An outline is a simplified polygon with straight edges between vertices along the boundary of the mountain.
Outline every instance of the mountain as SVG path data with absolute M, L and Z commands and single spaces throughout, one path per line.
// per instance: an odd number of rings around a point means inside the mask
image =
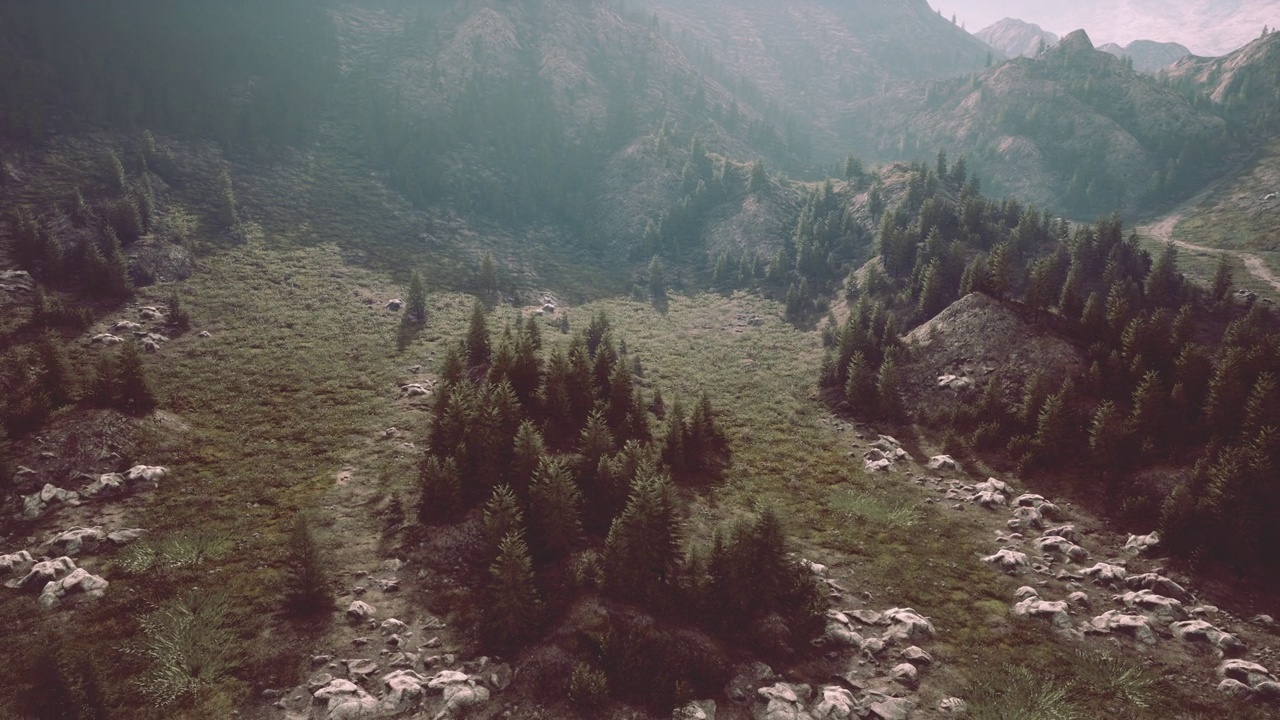
M 1280 96 L 1276 95 L 1280 83 L 1280 33 L 1270 33 L 1225 56 L 1218 58 L 1186 57 L 1162 73 L 1171 84 L 1191 96 L 1201 98 L 1204 103 L 1217 108 L 1230 120 L 1237 122 L 1266 137 L 1277 137 L 1277 120 L 1280 120 Z
M 1005 18 L 975 33 L 976 37 L 1007 57 L 1035 57 L 1043 48 L 1052 47 L 1060 38 L 1054 33 L 1044 30 L 1038 25 L 1012 18 Z
M 971 78 L 909 85 L 852 107 L 841 124 L 849 136 L 875 148 L 875 157 L 930 156 L 939 149 L 966 154 L 971 167 L 1000 191 L 1080 217 L 1136 207 L 1193 189 L 1213 172 L 1212 160 L 1219 158 L 1229 145 L 1226 122 L 1207 107 L 1198 107 L 1185 95 L 1152 77 L 1137 73 L 1113 56 L 1097 51 L 1083 30 L 1068 35 L 1038 59 L 1016 58 Z
M 1111 43 L 1099 45 L 1097 49 L 1122 58 L 1132 58 L 1134 70 L 1146 73 L 1154 73 L 1173 64 L 1183 58 L 1191 55 L 1191 51 L 1179 43 L 1144 40 L 1135 40 L 1124 47 Z
M 850 149 L 844 136 L 829 122 L 852 100 L 876 95 L 893 83 L 956 77 L 982 69 L 990 60 L 990 48 L 931 9 L 925 0 L 890 2 L 882 0 L 798 0 L 782 3 L 765 0 L 707 0 L 699 3 L 680 0 L 636 0 L 627 4 L 637 18 L 653 18 L 705 72 L 760 103 L 790 109 L 797 126 L 813 129 L 815 159 L 842 158 Z

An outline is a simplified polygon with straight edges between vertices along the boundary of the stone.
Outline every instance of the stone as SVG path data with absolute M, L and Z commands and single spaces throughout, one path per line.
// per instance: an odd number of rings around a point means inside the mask
M 886 696 L 878 694 L 868 694 L 868 700 L 867 709 L 881 720 L 909 720 L 914 703 L 906 699 Z
M 1075 591 L 1070 594 L 1067 600 L 1069 604 L 1084 608 L 1090 607 L 1092 603 L 1088 594 L 1081 591 Z
M 314 694 L 316 691 L 330 684 L 335 679 L 329 672 L 322 672 L 314 675 L 307 681 L 307 685 L 308 691 Z
M 121 494 L 127 489 L 127 484 L 123 475 L 119 473 L 107 473 L 101 475 L 87 487 L 80 491 L 81 496 L 88 498 Z
M 481 680 L 489 687 L 494 690 L 499 691 L 505 690 L 511 683 L 514 678 L 514 671 L 509 663 L 496 663 L 483 671 L 480 676 Z
M 1222 662 L 1217 669 L 1218 676 L 1240 681 L 1252 688 L 1263 682 L 1269 681 L 1274 682 L 1276 679 L 1264 665 L 1240 659 L 1230 659 Z
M 354 679 L 361 681 L 366 680 L 379 671 L 379 665 L 373 660 L 362 658 L 343 660 L 347 668 L 348 674 Z
M 43 588 L 47 583 L 55 581 L 67 576 L 78 568 L 71 558 L 63 556 L 53 560 L 42 561 L 34 564 L 23 578 L 7 581 L 5 586 L 14 589 L 29 589 L 37 587 Z
M 714 700 L 704 700 L 691 702 L 684 706 L 673 711 L 672 720 L 715 720 L 717 707 Z
M 1060 555 L 1073 562 L 1083 562 L 1089 558 L 1089 553 L 1083 548 L 1060 536 L 1043 536 L 1036 541 L 1041 552 L 1048 552 Z
M 1251 688 L 1244 683 L 1238 680 L 1230 678 L 1225 678 L 1217 686 L 1218 691 L 1229 696 L 1242 698 L 1247 697 L 1251 694 Z
M 445 687 L 442 692 L 445 701 L 442 709 L 434 716 L 432 720 L 441 720 L 466 712 L 471 708 L 481 705 L 490 699 L 490 692 L 486 687 L 467 684 L 452 684 Z
M 112 333 L 125 332 L 133 332 L 142 330 L 143 328 L 142 324 L 125 319 L 121 319 L 112 325 L 111 330 Z
M 919 670 L 913 663 L 900 663 L 890 670 L 890 678 L 896 682 L 908 688 L 913 690 L 917 688 L 919 684 Z
M 937 377 L 937 388 L 944 389 L 961 392 L 973 389 L 975 384 L 972 378 L 947 374 Z
M 1013 611 L 1015 615 L 1023 617 L 1036 617 L 1050 620 L 1054 627 L 1061 629 L 1071 628 L 1071 621 L 1067 611 L 1068 607 L 1066 601 L 1046 601 L 1036 597 L 1028 597 L 1015 605 Z
M 76 593 L 82 593 L 85 597 L 95 599 L 103 597 L 108 586 L 109 582 L 102 578 L 91 574 L 83 568 L 77 568 L 60 580 L 48 582 L 45 586 L 39 598 L 40 605 L 46 608 L 52 608 L 67 596 Z
M 400 299 L 391 299 L 385 304 L 385 308 L 389 311 L 394 312 L 400 311 L 404 306 L 404 301 Z
M 154 306 L 145 306 L 138 309 L 140 318 L 147 320 L 157 320 L 163 317 L 162 313 Z
M 1027 493 L 1014 498 L 1012 505 L 1019 507 L 1036 507 L 1047 502 L 1042 495 Z
M 836 622 L 828 622 L 824 637 L 825 644 L 837 647 L 845 647 L 860 648 L 865 639 L 862 636 L 850 630 L 847 625 Z
M 396 634 L 403 634 L 409 630 L 409 626 L 405 623 L 395 618 L 388 618 L 381 623 L 379 627 L 381 633 L 385 635 Z
M 1043 515 L 1039 509 L 1035 507 L 1025 506 L 1019 506 L 1013 509 L 1013 515 L 1011 519 L 1007 524 L 1010 529 L 1031 530 L 1040 530 L 1044 528 L 1046 524 Z
M 424 688 L 425 678 L 418 673 L 411 670 L 396 670 L 382 677 L 381 681 L 387 690 L 382 703 L 382 711 L 393 714 L 408 711 L 418 704 L 424 695 Z
M 1012 549 L 1004 548 L 998 551 L 993 555 L 982 558 L 983 562 L 994 566 L 1009 574 L 1015 574 L 1024 568 L 1028 567 L 1029 563 L 1026 554 Z
M 36 563 L 33 557 L 26 549 L 12 554 L 0 555 L 0 575 L 11 575 L 24 574 Z
M 987 480 L 974 486 L 974 491 L 979 493 L 984 492 L 994 492 L 1005 496 L 1006 501 L 1012 492 L 1012 488 L 1006 483 L 995 478 L 988 478 Z
M 1187 590 L 1177 583 L 1157 573 L 1145 573 L 1126 577 L 1125 582 L 1129 588 L 1135 590 L 1149 590 L 1185 603 L 1190 603 L 1194 599 Z
M 107 539 L 116 545 L 125 545 L 140 539 L 148 534 L 148 530 L 138 528 L 132 529 L 124 529 L 111 532 L 107 534 Z
M 376 613 L 376 609 L 361 600 L 356 600 L 351 603 L 346 612 L 347 620 L 352 623 L 361 623 L 373 618 Z
M 975 493 L 969 497 L 969 501 L 989 510 L 1007 505 L 1007 499 L 1004 494 L 988 490 L 983 490 Z
M 1126 607 L 1136 609 L 1170 621 L 1184 619 L 1186 615 L 1181 603 L 1177 600 L 1159 595 L 1146 590 L 1133 591 L 1114 597 L 1116 601 L 1122 602 Z
M 939 455 L 928 459 L 927 468 L 933 470 L 959 471 L 959 464 L 949 455 Z
M 933 664 L 933 659 L 931 655 L 922 649 L 916 646 L 911 646 L 902 651 L 901 656 L 904 660 L 918 666 L 928 666 Z
M 46 483 L 41 490 L 23 498 L 23 514 L 25 518 L 31 519 L 40 516 L 54 503 L 76 506 L 80 505 L 80 498 L 78 493 L 62 489 Z
M 158 466 L 135 465 L 128 470 L 124 475 L 126 480 L 131 482 L 144 481 L 155 483 L 167 476 L 169 472 L 167 468 Z
M 1209 623 L 1201 620 L 1189 620 L 1171 623 L 1170 629 L 1175 637 L 1188 642 L 1204 642 L 1215 648 L 1224 657 L 1235 658 L 1243 656 L 1247 651 L 1247 647 L 1235 636 L 1221 630 Z
M 1078 545 L 1082 542 L 1082 537 L 1074 525 L 1070 524 L 1052 527 L 1043 531 L 1042 536 L 1053 536 L 1065 538 L 1067 540 Z
M 1092 579 L 1096 584 L 1106 586 L 1115 586 L 1124 582 L 1127 578 L 1127 571 L 1124 567 L 1103 562 L 1098 562 L 1093 566 L 1082 571 L 1084 575 Z
M 882 638 L 878 637 L 869 637 L 864 640 L 860 647 L 860 651 L 868 660 L 875 661 L 877 656 L 884 651 L 886 644 Z
M 884 619 L 882 614 L 875 611 L 863 609 L 850 611 L 846 614 L 864 624 L 872 626 L 883 624 Z
M 90 340 L 90 344 L 101 344 L 108 347 L 118 345 L 124 342 L 123 338 L 110 333 L 100 333 L 94 335 Z
M 326 705 L 328 720 L 357 720 L 375 717 L 378 712 L 378 701 L 354 683 L 341 679 L 334 679 L 327 685 L 314 692 L 312 697 L 317 701 Z
M 204 339 L 208 339 L 213 337 L 212 333 L 206 330 L 204 331 L 200 331 L 197 335 L 198 338 Z
M 1015 591 L 1014 596 L 1019 600 L 1023 600 L 1028 598 L 1039 597 L 1039 591 L 1030 586 L 1021 586 Z
M 1264 681 L 1253 687 L 1254 695 L 1261 699 L 1273 702 L 1280 701 L 1280 683 L 1269 681 Z
M 935 629 L 931 621 L 910 608 L 893 608 L 884 612 L 884 617 L 889 623 L 889 628 L 882 634 L 882 638 L 887 643 L 894 641 L 908 643 L 923 639 L 930 639 L 935 635 Z
M 1112 610 L 1095 617 L 1089 621 L 1086 630 L 1091 632 L 1112 633 L 1128 635 L 1145 644 L 1152 645 L 1156 644 L 1157 638 L 1150 625 L 1148 618 L 1142 615 L 1129 615 Z
M 968 706 L 967 701 L 957 697 L 948 697 L 939 702 L 938 706 L 938 710 L 944 717 L 961 717 L 967 715 L 968 711 Z
M 47 542 L 44 547 L 66 556 L 76 556 L 83 551 L 92 552 L 98 548 L 99 544 L 106 541 L 107 536 L 101 527 L 84 528 L 80 527 L 73 527 L 59 534 Z
M 1141 555 L 1150 551 L 1159 544 L 1160 540 L 1159 534 L 1156 530 L 1146 535 L 1129 535 L 1124 547 L 1125 552 L 1134 555 Z
M 1271 615 L 1265 614 L 1260 614 L 1251 618 L 1249 622 L 1262 628 L 1272 632 L 1275 632 L 1277 628 L 1277 622 Z

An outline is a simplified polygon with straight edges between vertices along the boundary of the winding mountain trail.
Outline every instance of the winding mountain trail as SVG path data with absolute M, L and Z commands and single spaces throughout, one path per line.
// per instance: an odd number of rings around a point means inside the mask
M 1137 231 L 1141 234 L 1162 242 L 1172 243 L 1176 247 L 1192 251 L 1214 254 L 1224 253 L 1236 256 L 1242 261 L 1249 273 L 1259 280 L 1270 285 L 1275 291 L 1280 292 L 1280 279 L 1266 265 L 1262 258 L 1257 255 L 1246 252 L 1198 245 L 1173 238 L 1173 230 L 1183 218 L 1183 213 L 1174 213 L 1157 222 L 1138 227 Z

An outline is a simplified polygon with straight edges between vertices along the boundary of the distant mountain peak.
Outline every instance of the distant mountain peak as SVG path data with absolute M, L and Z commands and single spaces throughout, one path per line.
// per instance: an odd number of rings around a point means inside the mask
M 1059 53 L 1070 54 L 1085 51 L 1094 51 L 1095 48 L 1085 29 L 1079 29 L 1070 33 L 1061 39 L 1055 48 Z
M 1153 74 L 1192 54 L 1188 48 L 1178 43 L 1170 42 L 1159 42 L 1148 40 L 1136 40 L 1123 47 L 1115 43 L 1108 43 L 1097 47 L 1098 50 L 1119 57 L 1132 59 L 1134 69 L 1142 73 Z
M 1002 54 L 1008 57 L 1026 56 L 1033 57 L 1043 48 L 1052 47 L 1058 40 L 1058 36 L 1051 32 L 1045 30 L 1038 25 L 1014 18 L 1005 18 L 976 33 L 975 36 Z

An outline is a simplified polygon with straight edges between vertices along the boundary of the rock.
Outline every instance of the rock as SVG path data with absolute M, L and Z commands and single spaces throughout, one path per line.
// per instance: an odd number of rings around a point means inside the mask
M 1078 545 L 1082 542 L 1082 536 L 1076 529 L 1074 525 L 1068 524 L 1050 528 L 1043 531 L 1042 536 L 1053 536 L 1065 538 L 1067 540 Z
M 1038 508 L 1027 506 L 1018 506 L 1013 511 L 1013 517 L 1007 524 L 1010 529 L 1031 530 L 1039 530 L 1044 528 L 1046 523 L 1043 514 Z
M 827 645 L 838 647 L 846 647 L 861 648 L 864 638 L 860 635 L 850 630 L 847 625 L 841 624 L 837 622 L 828 622 L 826 630 L 823 639 Z
M 882 635 L 882 639 L 887 643 L 895 641 L 909 643 L 919 640 L 933 638 L 935 630 L 931 620 L 920 615 L 910 608 L 894 608 L 884 612 L 884 618 L 889 622 L 890 626 Z
M 1247 697 L 1251 694 L 1251 690 L 1249 686 L 1237 679 L 1225 678 L 1217 686 L 1218 691 L 1227 695 L 1240 698 Z
M 50 484 L 45 484 L 41 490 L 23 498 L 23 516 L 29 519 L 37 517 L 44 513 L 54 503 L 76 506 L 80 505 L 80 498 L 78 493 L 65 490 Z
M 1006 502 L 1012 491 L 1011 487 L 1006 483 L 994 478 L 989 478 L 987 480 L 974 486 L 974 491 L 978 493 L 987 492 L 992 492 L 1000 494 L 1006 498 Z
M 107 539 L 106 533 L 99 527 L 88 528 L 74 527 L 61 533 L 46 543 L 44 547 L 66 556 L 77 556 L 81 551 L 92 552 L 97 549 L 98 545 Z
M 1045 498 L 1041 495 L 1036 494 L 1026 493 L 1015 498 L 1012 503 L 1016 507 L 1036 507 L 1046 502 Z
M 1168 621 L 1185 619 L 1186 615 L 1181 603 L 1177 600 L 1159 595 L 1147 590 L 1133 591 L 1114 597 L 1116 601 L 1123 602 L 1126 607 L 1137 609 L 1165 619 Z
M 330 673 L 326 672 L 321 672 L 311 677 L 307 682 L 307 691 L 313 694 L 318 690 L 330 684 L 334 679 Z
M 1015 591 L 1014 596 L 1019 600 L 1023 600 L 1029 598 L 1039 597 L 1039 592 L 1035 588 L 1028 586 L 1021 586 Z
M 975 388 L 975 384 L 972 378 L 947 374 L 937 377 L 937 387 L 940 389 L 946 389 L 958 392 L 961 392 Z
M 883 624 L 884 619 L 882 614 L 875 611 L 863 609 L 849 611 L 847 615 L 866 625 L 874 626 Z
M 860 646 L 860 652 L 869 660 L 876 661 L 876 656 L 883 652 L 886 646 L 885 641 L 879 637 L 867 637 Z
M 906 699 L 891 697 L 876 693 L 877 694 L 868 694 L 868 700 L 867 709 L 881 720 L 909 720 L 913 707 L 913 703 Z
M 959 464 L 949 455 L 939 455 L 928 459 L 927 468 L 933 470 L 940 470 L 959 471 Z
M 121 494 L 127 489 L 125 477 L 118 473 L 108 473 L 102 475 L 79 493 L 84 497 L 89 498 Z
M 1280 683 L 1269 681 L 1263 681 L 1253 688 L 1254 694 L 1261 699 L 1273 702 L 1280 701 Z
M 107 534 L 107 539 L 116 545 L 125 545 L 140 539 L 148 534 L 148 530 L 138 528 L 132 529 L 124 529 L 111 532 Z
M 1068 603 L 1082 608 L 1087 608 L 1091 606 L 1091 599 L 1087 593 L 1081 591 L 1077 591 L 1071 593 L 1068 597 Z
M 400 590 L 399 580 L 396 578 L 390 578 L 386 579 L 381 579 L 376 581 L 379 586 L 379 589 L 384 593 L 396 592 Z
M 931 655 L 922 649 L 916 646 L 911 646 L 902 651 L 901 658 L 918 666 L 928 666 L 933 664 L 933 659 Z
M 691 702 L 683 707 L 675 709 L 672 716 L 673 720 L 715 720 L 717 707 L 714 700 L 704 700 L 700 701 Z
M 1269 681 L 1274 682 L 1276 679 L 1267 668 L 1257 663 L 1239 659 L 1229 659 L 1221 663 L 1217 669 L 1218 677 L 1233 679 L 1244 683 L 1252 688 L 1263 682 Z
M 35 563 L 33 556 L 26 549 L 12 554 L 0 555 L 0 575 L 15 575 L 27 573 Z
M 1096 584 L 1107 586 L 1116 586 L 1125 581 L 1127 577 L 1127 571 L 1124 567 L 1103 562 L 1098 562 L 1093 566 L 1084 570 L 1083 573 L 1086 577 L 1090 577 Z
M 803 709 L 803 703 L 807 700 L 811 689 L 806 685 L 789 685 L 785 683 L 777 683 L 771 686 L 758 689 L 757 694 L 765 700 L 767 704 L 761 716 L 764 720 L 811 720 L 811 716 Z
M 816 720 L 851 720 L 857 717 L 858 704 L 852 693 L 847 688 L 836 686 L 825 686 L 819 689 L 817 700 L 809 712 L 810 716 Z
M 133 332 L 142 330 L 143 326 L 141 324 L 125 319 L 121 319 L 114 324 L 111 328 L 111 333 L 126 332 Z
M 1217 650 L 1224 657 L 1235 658 L 1243 656 L 1247 651 L 1247 647 L 1235 636 L 1221 630 L 1207 622 L 1198 619 L 1171 623 L 1170 628 L 1175 637 L 1188 642 L 1204 642 L 1209 644 Z
M 441 720 L 466 711 L 470 708 L 480 705 L 489 700 L 491 694 L 487 688 L 464 681 L 448 683 L 441 686 L 444 705 L 440 711 L 434 716 L 434 720 Z
M 313 699 L 327 705 L 328 720 L 356 720 L 375 717 L 378 712 L 378 700 L 348 680 L 335 679 L 328 684 L 313 693 Z
M 1054 627 L 1061 629 L 1068 629 L 1071 625 L 1071 621 L 1067 611 L 1068 607 L 1066 601 L 1046 601 L 1036 597 L 1028 597 L 1015 605 L 1013 611 L 1015 615 L 1023 617 L 1036 617 L 1050 620 Z
M 982 558 L 983 563 L 991 564 L 1009 574 L 1015 574 L 1024 568 L 1028 567 L 1029 563 L 1028 559 L 1025 553 L 1006 548 L 1002 548 L 993 555 Z
M 118 345 L 124 342 L 123 338 L 110 333 L 100 333 L 94 335 L 90 340 L 90 344 L 101 344 L 108 347 Z
M 138 309 L 140 318 L 147 320 L 157 320 L 163 317 L 162 313 L 155 307 L 151 306 L 145 306 Z
M 496 691 L 501 691 L 506 689 L 512 681 L 514 677 L 514 672 L 511 666 L 506 663 L 496 663 L 485 670 L 481 675 L 481 679 L 487 686 Z
M 409 627 L 406 623 L 394 618 L 388 618 L 381 623 L 379 627 L 381 633 L 385 635 L 396 634 L 402 634 L 408 631 Z
M 162 479 L 168 475 L 168 468 L 157 466 L 135 465 L 128 470 L 124 475 L 126 480 L 130 482 L 136 482 L 141 480 L 154 483 L 158 483 Z
M 1140 555 L 1148 552 L 1159 544 L 1160 538 L 1156 530 L 1147 535 L 1129 535 L 1124 547 L 1125 551 L 1133 555 Z
M 407 711 L 415 707 L 424 695 L 424 689 L 425 677 L 411 670 L 398 670 L 382 677 L 381 682 L 386 687 L 387 691 L 383 699 L 382 711 L 394 714 Z
M 1083 548 L 1060 536 L 1045 536 L 1037 539 L 1037 545 L 1042 552 L 1051 552 L 1062 556 L 1073 562 L 1083 562 L 1089 558 L 1089 553 Z
M 917 688 L 919 683 L 919 670 L 914 664 L 908 663 L 901 663 L 890 670 L 890 678 L 896 682 L 908 688 L 913 690 Z
M 420 397 L 430 395 L 431 391 L 425 384 L 414 383 L 400 387 L 401 395 L 405 397 Z
M 1128 615 L 1112 610 L 1091 619 L 1085 629 L 1092 632 L 1113 633 L 1128 635 L 1145 644 L 1154 645 L 1157 640 L 1156 636 L 1149 623 L 1149 619 L 1142 615 Z
M 348 673 L 353 679 L 363 682 L 379 671 L 379 665 L 373 660 L 362 658 L 342 660 L 342 662 L 346 665 Z
M 968 705 L 966 701 L 960 698 L 954 697 L 948 697 L 939 702 L 938 709 L 941 714 L 946 717 L 962 717 L 968 714 Z
M 68 595 L 75 593 L 81 593 L 86 597 L 95 599 L 103 597 L 109 584 L 105 579 L 91 574 L 82 568 L 76 568 L 71 573 L 59 580 L 49 582 L 45 586 L 39 598 L 39 603 L 46 608 L 52 608 Z
M 8 581 L 5 585 L 10 588 L 17 589 L 30 589 L 36 587 L 44 587 L 47 583 L 55 581 L 67 576 L 78 568 L 75 563 L 70 557 L 60 557 L 53 560 L 42 561 L 34 564 L 24 577 Z
M 361 623 L 370 619 L 375 615 L 376 611 L 371 605 L 359 600 L 352 602 L 348 608 L 346 613 L 348 621 L 352 623 Z
M 391 299 L 385 304 L 385 308 L 389 311 L 394 312 L 399 312 L 404 306 L 404 301 L 400 299 Z
M 988 509 L 993 509 L 1007 504 L 1007 499 L 1003 494 L 990 491 L 980 491 L 970 496 L 969 501 L 982 507 Z
M 1137 575 L 1129 576 L 1125 581 L 1128 588 L 1136 590 L 1141 589 L 1153 591 L 1162 595 L 1176 599 L 1186 604 L 1193 600 L 1191 594 L 1180 585 L 1165 577 L 1156 573 L 1145 573 Z
M 198 338 L 204 339 L 208 339 L 213 337 L 212 333 L 206 330 L 207 331 L 200 331 L 197 335 Z

